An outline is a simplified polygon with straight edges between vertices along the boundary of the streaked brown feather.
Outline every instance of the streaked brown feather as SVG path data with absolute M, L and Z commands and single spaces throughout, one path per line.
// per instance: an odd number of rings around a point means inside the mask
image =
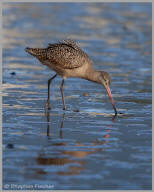
M 44 64 L 48 63 L 48 67 L 50 67 L 50 63 L 59 69 L 71 69 L 78 68 L 88 63 L 92 65 L 92 61 L 86 53 L 81 50 L 78 46 L 73 40 L 67 39 L 68 40 L 64 40 L 61 42 L 53 44 L 49 44 L 48 47 L 44 49 L 40 48 L 27 48 L 26 51 L 37 58 Z M 43 62 L 44 61 L 46 62 Z M 55 71 L 55 68 L 54 69 Z

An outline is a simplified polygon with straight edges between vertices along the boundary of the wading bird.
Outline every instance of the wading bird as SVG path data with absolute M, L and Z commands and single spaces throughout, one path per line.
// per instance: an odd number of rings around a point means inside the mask
M 73 77 L 82 78 L 97 83 L 102 84 L 105 88 L 111 101 L 111 102 L 116 115 L 118 113 L 117 112 L 112 96 L 110 88 L 110 77 L 108 73 L 104 71 L 97 71 L 94 69 L 92 60 L 89 57 L 73 40 L 64 40 L 61 42 L 53 44 L 49 44 L 47 48 L 25 48 L 25 51 L 37 58 L 40 62 L 56 72 L 56 74 L 48 80 L 48 97 L 47 101 L 45 105 L 45 109 L 50 109 L 50 84 L 53 79 L 58 75 L 62 76 L 63 79 L 60 88 L 62 96 L 63 106 L 64 111 L 66 109 L 64 97 L 64 80 L 68 77 Z

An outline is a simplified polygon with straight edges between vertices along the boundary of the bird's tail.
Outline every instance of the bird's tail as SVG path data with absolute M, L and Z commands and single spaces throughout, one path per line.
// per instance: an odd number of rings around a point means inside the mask
M 44 48 L 31 48 L 27 47 L 26 49 L 25 47 L 25 51 L 32 55 L 33 56 L 39 59 L 46 59 L 47 57 L 47 50 Z

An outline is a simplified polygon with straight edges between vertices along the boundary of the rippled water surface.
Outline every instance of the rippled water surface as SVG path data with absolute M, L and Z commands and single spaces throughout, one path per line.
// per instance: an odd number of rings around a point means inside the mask
M 4 3 L 3 8 L 3 185 L 4 189 L 88 189 L 152 189 L 152 184 L 152 70 L 152 36 L 151 3 L 145 3 L 68 3 Z M 65 82 L 65 96 L 67 108 L 65 114 L 62 108 L 62 103 L 60 91 L 61 77 L 57 77 L 51 84 L 51 100 L 52 110 L 45 117 L 44 107 L 47 97 L 47 80 L 56 73 L 50 70 L 24 51 L 24 47 L 46 47 L 48 43 L 52 43 L 67 38 L 74 39 L 92 59 L 97 70 L 104 70 L 110 73 L 112 81 L 111 86 L 113 97 L 119 113 L 117 117 L 113 120 L 113 109 L 103 86 L 82 79 L 68 78 Z

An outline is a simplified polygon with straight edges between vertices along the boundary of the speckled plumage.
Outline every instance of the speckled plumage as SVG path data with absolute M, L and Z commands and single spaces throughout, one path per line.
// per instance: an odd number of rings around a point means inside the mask
M 53 44 L 49 44 L 47 48 L 26 48 L 26 51 L 37 58 L 38 59 L 39 59 L 42 64 L 46 65 L 50 68 L 57 72 L 57 74 L 58 74 L 64 77 L 73 76 L 77 76 L 76 72 L 80 74 L 78 74 L 79 78 L 81 74 L 82 77 L 83 75 L 82 73 L 86 70 L 83 70 L 83 68 L 86 68 L 86 66 L 93 68 L 92 65 L 92 61 L 87 54 L 83 51 L 78 46 L 74 41 L 70 40 L 65 40 L 61 42 Z M 78 68 L 82 69 L 80 72 L 79 72 L 75 69 Z M 73 73 L 74 70 L 74 75 Z
M 48 99 L 46 105 L 49 110 L 50 106 L 50 84 L 53 79 L 57 76 L 57 74 L 62 76 L 63 80 L 62 79 L 61 89 L 63 104 L 63 109 L 66 109 L 65 105 L 63 89 L 64 84 L 64 80 L 68 77 L 77 77 L 89 80 L 94 82 L 99 83 L 104 85 L 111 100 L 114 110 L 115 110 L 115 114 L 117 113 L 112 97 L 110 89 L 110 78 L 108 73 L 104 71 L 96 71 L 93 67 L 93 63 L 91 59 L 89 57 L 73 40 L 63 40 L 62 42 L 51 44 L 49 44 L 47 48 L 25 48 L 26 52 L 27 52 L 35 57 L 43 64 L 47 66 L 56 72 L 57 73 L 53 77 L 48 80 Z

